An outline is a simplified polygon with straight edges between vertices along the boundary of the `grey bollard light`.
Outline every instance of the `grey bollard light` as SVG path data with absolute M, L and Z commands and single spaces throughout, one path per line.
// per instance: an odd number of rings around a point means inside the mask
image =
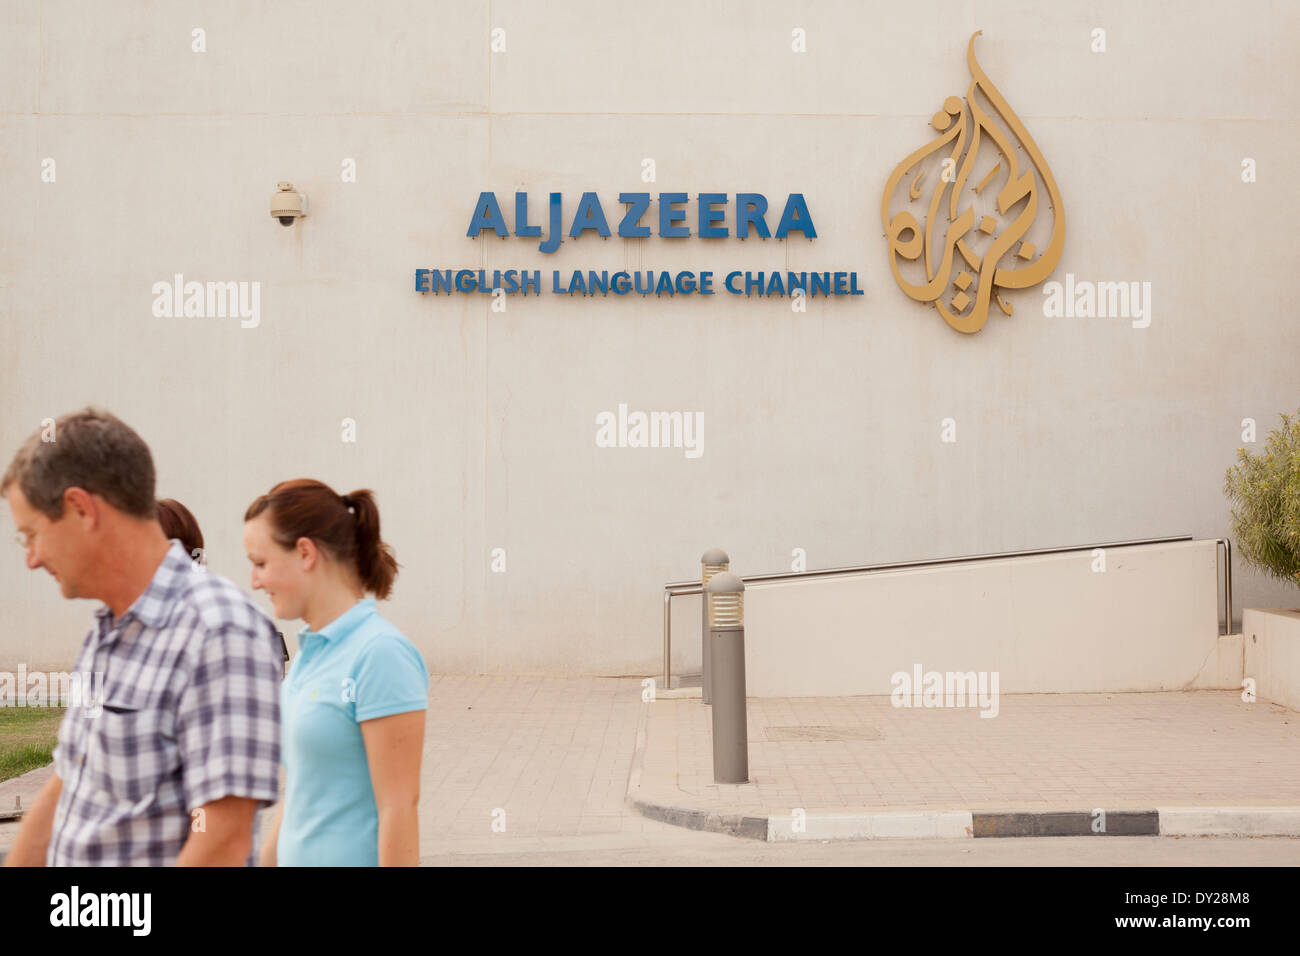
M 710 628 L 711 673 L 713 684 L 712 716 L 714 777 L 716 783 L 747 783 L 748 777 L 747 723 L 744 646 L 743 583 L 739 577 L 728 572 L 721 572 L 712 577 L 706 589 Z
M 710 548 L 701 555 L 702 606 L 702 702 L 710 705 L 712 700 L 710 675 L 711 671 L 709 630 L 708 599 L 707 588 L 710 581 L 716 574 L 727 571 L 729 567 L 729 558 L 726 552 L 717 548 Z

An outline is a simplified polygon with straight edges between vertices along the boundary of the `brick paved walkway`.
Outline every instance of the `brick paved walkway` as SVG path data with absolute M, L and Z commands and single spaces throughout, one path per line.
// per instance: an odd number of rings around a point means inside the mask
M 997 718 L 980 718 L 975 709 L 894 709 L 886 697 L 749 700 L 751 784 L 721 787 L 712 783 L 709 712 L 698 699 L 665 699 L 643 705 L 637 678 L 433 677 L 431 684 L 420 809 L 421 851 L 424 857 L 576 849 L 687 848 L 720 835 L 698 833 L 644 818 L 625 802 L 639 720 L 647 721 L 640 798 L 708 810 L 767 813 L 801 807 L 806 810 L 938 808 L 1003 809 L 1153 807 L 1159 805 L 1300 805 L 1300 713 L 1266 703 L 1245 704 L 1235 692 L 1212 691 L 1102 695 L 1003 695 Z M 0 785 L 0 797 L 11 807 L 14 793 L 27 792 L 25 806 L 43 781 L 39 773 Z M 0 852 L 9 846 L 17 824 L 0 824 Z M 496 810 L 504 810 L 505 831 L 493 830 Z
M 834 810 L 857 808 L 1067 809 L 1150 807 L 1161 805 L 1300 805 L 1300 714 L 1266 702 L 1244 703 L 1236 691 L 1196 691 L 1159 693 L 1001 696 L 998 716 L 983 719 L 974 708 L 893 708 L 888 697 L 777 699 L 748 700 L 750 784 L 713 784 L 710 710 L 697 699 L 660 699 L 647 706 L 646 742 L 641 797 L 652 802 L 709 810 L 762 814 L 794 808 Z
M 576 679 L 492 677 L 438 677 L 432 679 L 420 807 L 422 848 L 433 848 L 442 841 L 503 835 L 492 830 L 494 810 L 505 810 L 506 834 L 514 836 L 580 835 L 643 831 L 648 822 L 625 805 L 626 789 L 642 699 L 639 679 Z

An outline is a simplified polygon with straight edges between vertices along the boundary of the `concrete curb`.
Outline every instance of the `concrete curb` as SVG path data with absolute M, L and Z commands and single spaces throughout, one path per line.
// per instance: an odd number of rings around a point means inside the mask
M 1066 836 L 1171 836 L 1300 837 L 1300 806 L 1173 806 L 1152 808 L 996 810 L 948 809 L 874 812 L 806 811 L 767 814 L 728 813 L 666 803 L 644 794 L 642 783 L 650 702 L 644 705 L 638 722 L 635 750 L 629 773 L 626 801 L 645 817 L 686 828 L 772 842 L 847 840 L 989 838 Z
M 0 782 L 0 823 L 8 823 L 20 821 L 53 772 L 53 764 L 50 763 L 4 781 Z M 19 804 L 15 807 L 15 798 L 23 798 Z
M 626 801 L 637 811 L 648 818 L 691 829 L 724 833 L 739 837 L 767 840 L 770 823 L 768 817 L 737 814 L 723 814 L 691 808 L 660 804 L 642 798 L 641 791 L 649 708 L 651 704 L 645 703 L 638 721 L 635 750 L 629 773 Z
M 1300 837 L 1300 807 L 1265 806 L 1261 807 L 1230 806 L 1216 807 L 1192 807 L 1180 806 L 1158 808 L 1161 835 L 1180 836 L 1208 835 L 1223 836 L 1283 836 Z

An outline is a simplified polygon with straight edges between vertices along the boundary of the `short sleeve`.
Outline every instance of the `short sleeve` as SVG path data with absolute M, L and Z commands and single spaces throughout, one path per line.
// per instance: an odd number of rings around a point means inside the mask
M 355 694 L 356 720 L 360 722 L 399 713 L 428 709 L 428 672 L 421 655 L 409 641 L 397 635 L 381 635 L 370 642 L 360 653 L 355 670 Z
M 177 734 L 187 808 L 193 809 L 226 796 L 248 797 L 269 805 L 278 799 L 280 748 L 280 645 L 273 628 L 267 620 L 250 616 L 247 623 L 228 623 L 205 635 L 196 665 L 178 703 Z

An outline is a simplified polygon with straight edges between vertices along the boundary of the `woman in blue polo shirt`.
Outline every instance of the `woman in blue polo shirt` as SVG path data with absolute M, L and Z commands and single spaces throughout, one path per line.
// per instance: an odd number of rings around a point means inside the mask
M 261 854 L 261 865 L 415 865 L 419 859 L 417 806 L 429 675 L 418 650 L 376 610 L 375 600 L 388 598 L 398 566 L 390 547 L 380 540 L 378 511 L 370 490 L 340 496 L 319 481 L 301 479 L 280 483 L 252 503 L 245 514 L 244 543 L 252 568 L 252 588 L 266 591 L 277 618 L 307 622 L 298 635 L 299 647 L 281 691 L 282 760 L 287 772 L 285 796 Z

